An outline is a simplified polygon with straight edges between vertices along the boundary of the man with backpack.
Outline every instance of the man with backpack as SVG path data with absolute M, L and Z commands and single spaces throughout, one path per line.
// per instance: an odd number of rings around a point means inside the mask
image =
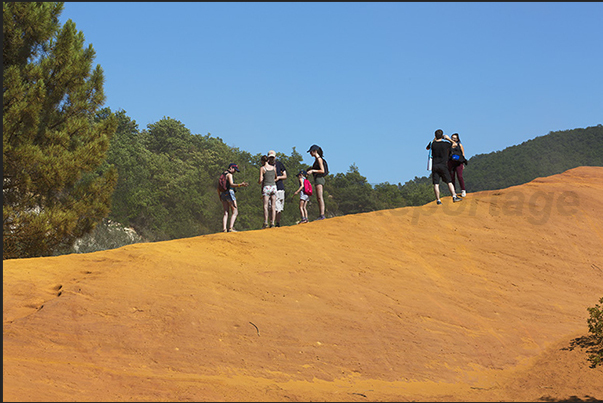
M 227 170 L 222 173 L 218 181 L 218 185 L 217 190 L 224 209 L 223 222 L 223 232 L 239 232 L 234 229 L 234 224 L 238 214 L 238 210 L 236 200 L 234 187 L 248 187 L 248 182 L 242 182 L 235 185 L 233 176 L 234 172 L 240 172 L 237 164 L 230 163 Z M 229 209 L 231 210 L 230 225 L 227 230 Z
M 443 130 L 437 129 L 435 132 L 435 139 L 427 145 L 426 149 L 431 150 L 433 160 L 432 167 L 432 181 L 437 202 L 437 205 L 441 205 L 440 192 L 439 186 L 440 178 L 446 182 L 452 195 L 453 202 L 458 202 L 463 200 L 461 198 L 457 197 L 448 168 L 448 162 L 451 152 L 451 140 L 449 136 L 443 134 Z

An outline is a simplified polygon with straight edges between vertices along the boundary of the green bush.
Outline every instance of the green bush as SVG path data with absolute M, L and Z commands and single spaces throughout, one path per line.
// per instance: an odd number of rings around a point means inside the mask
M 593 368 L 603 363 L 603 307 L 597 304 L 595 306 L 587 309 L 590 315 L 587 321 L 591 335 L 593 346 L 590 350 L 591 353 L 588 358 Z M 603 296 L 598 302 L 603 305 Z

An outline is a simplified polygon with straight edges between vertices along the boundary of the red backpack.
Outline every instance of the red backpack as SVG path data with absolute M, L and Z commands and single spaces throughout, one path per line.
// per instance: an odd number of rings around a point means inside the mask
M 230 172 L 226 171 L 224 172 L 223 172 L 219 178 L 218 183 L 218 191 L 221 193 L 226 191 L 227 189 L 228 191 L 228 185 L 227 174 Z
M 313 191 L 311 183 L 309 180 L 304 178 L 304 185 L 303 190 L 306 195 L 311 196 L 313 193 Z

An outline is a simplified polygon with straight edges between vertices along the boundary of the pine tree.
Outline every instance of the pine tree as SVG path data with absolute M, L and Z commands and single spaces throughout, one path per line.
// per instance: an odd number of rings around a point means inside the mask
M 105 162 L 107 149 L 117 123 L 113 114 L 98 117 L 96 113 L 104 102 L 102 69 L 98 65 L 93 70 L 92 65 L 95 53 L 91 45 L 84 49 L 84 34 L 76 30 L 75 24 L 69 19 L 61 28 L 58 18 L 63 8 L 63 3 L 3 2 L 3 259 L 52 255 L 62 249 L 67 248 L 79 237 L 91 231 L 109 212 L 111 196 L 117 179 L 116 171 Z

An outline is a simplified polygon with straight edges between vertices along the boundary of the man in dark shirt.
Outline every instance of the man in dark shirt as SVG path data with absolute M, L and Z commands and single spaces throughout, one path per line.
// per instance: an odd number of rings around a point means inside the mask
M 447 184 L 453 197 L 453 202 L 463 201 L 461 198 L 457 197 L 447 165 L 451 152 L 451 148 L 450 137 L 444 135 L 442 129 L 435 130 L 435 137 L 434 141 L 427 145 L 427 149 L 431 148 L 432 160 L 432 182 L 434 186 L 434 192 L 437 200 L 437 204 L 441 205 L 439 185 L 440 178 L 444 180 Z
M 275 208 L 276 214 L 275 226 L 280 227 L 281 216 L 284 209 L 285 197 L 285 189 L 283 181 L 287 178 L 287 174 L 286 169 L 284 165 L 281 161 L 276 159 L 276 154 L 274 150 L 270 150 L 268 154 L 268 158 L 269 164 L 274 165 L 276 169 L 276 178 L 275 178 L 277 187 Z M 271 208 L 271 201 L 269 198 L 269 208 Z

